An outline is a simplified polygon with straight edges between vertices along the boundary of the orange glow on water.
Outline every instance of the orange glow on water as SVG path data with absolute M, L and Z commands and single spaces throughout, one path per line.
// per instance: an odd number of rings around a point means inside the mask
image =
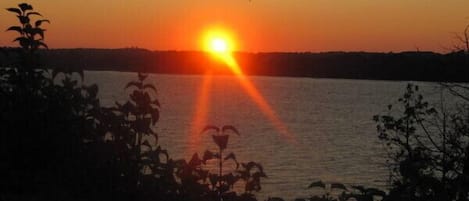
M 203 79 L 202 83 L 198 90 L 196 104 L 190 131 L 189 135 L 189 141 L 190 147 L 187 151 L 185 155 L 187 156 L 195 152 L 199 148 L 201 137 L 201 130 L 207 123 L 207 116 L 209 111 L 210 99 L 210 94 L 209 92 L 212 81 L 212 74 L 206 74 Z
M 274 110 L 247 76 L 244 75 L 241 68 L 232 54 L 232 47 L 234 47 L 234 41 L 226 35 L 220 34 L 226 32 L 214 31 L 208 33 L 205 37 L 203 45 L 205 50 L 209 52 L 218 59 L 224 63 L 237 78 L 240 85 L 260 110 L 269 120 L 285 140 L 291 143 L 297 143 L 295 136 L 288 130 L 287 126 L 283 123 Z M 207 115 L 209 111 L 210 99 L 209 89 L 212 81 L 212 75 L 208 72 L 204 77 L 200 88 L 198 92 L 196 106 L 196 111 L 193 118 L 190 135 L 190 142 L 193 147 L 192 148 L 198 149 L 202 137 L 200 133 L 201 129 L 207 124 Z M 188 150 L 188 153 L 193 153 L 195 150 Z
M 249 79 L 248 77 L 244 75 L 240 67 L 232 55 L 227 55 L 225 59 L 227 65 L 230 69 L 237 77 L 241 86 L 242 86 L 245 91 L 251 98 L 256 104 L 259 108 L 275 127 L 279 131 L 282 136 L 292 143 L 296 143 L 296 140 L 293 134 L 289 132 L 287 127 L 280 119 L 276 113 L 270 105 L 265 99 L 255 86 Z

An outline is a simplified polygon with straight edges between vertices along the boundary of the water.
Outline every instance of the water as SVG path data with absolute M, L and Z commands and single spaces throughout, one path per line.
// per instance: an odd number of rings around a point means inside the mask
M 258 107 L 240 85 L 237 78 L 229 76 L 215 76 L 209 89 L 210 103 L 207 120 L 196 126 L 200 131 L 206 123 L 218 126 L 233 125 L 240 131 L 241 136 L 230 135 L 229 150 L 235 153 L 239 161 L 255 161 L 262 164 L 269 178 L 262 181 L 262 191 L 257 196 L 262 199 L 270 195 L 289 199 L 308 196 L 313 192 L 306 188 L 311 182 L 319 179 L 330 182 L 338 182 L 384 188 L 387 184 L 388 171 L 385 165 L 385 154 L 383 145 L 378 141 L 373 115 L 385 112 L 388 104 L 395 103 L 402 94 L 407 82 L 330 79 L 267 77 L 250 77 L 252 82 L 298 141 L 294 142 L 287 140 Z M 168 150 L 171 157 L 190 159 L 192 152 L 196 151 L 202 154 L 204 149 L 214 149 L 210 135 L 200 135 L 201 143 L 198 145 L 191 143 L 191 129 L 195 112 L 200 105 L 196 105 L 200 88 L 204 77 L 183 75 L 150 75 L 148 82 L 154 84 L 158 90 L 158 97 L 162 106 L 157 131 L 160 137 L 160 145 Z M 107 105 L 126 100 L 128 91 L 123 90 L 126 83 L 137 78 L 136 73 L 106 72 L 85 72 L 86 83 L 97 83 L 100 89 L 99 94 L 102 104 Z M 438 85 L 430 83 L 419 83 L 425 97 L 438 98 Z

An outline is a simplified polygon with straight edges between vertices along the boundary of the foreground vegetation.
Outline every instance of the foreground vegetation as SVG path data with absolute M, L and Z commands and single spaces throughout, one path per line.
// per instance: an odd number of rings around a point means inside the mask
M 209 125 L 200 131 L 210 134 L 218 148 L 218 152 L 206 151 L 202 154 L 195 153 L 189 161 L 171 158 L 169 153 L 158 142 L 158 135 L 153 128 L 159 120 L 160 105 L 156 97 L 156 87 L 146 82 L 147 75 L 139 73 L 136 80 L 128 83 L 126 87 L 131 90 L 127 100 L 108 107 L 101 106 L 98 97 L 98 85 L 83 85 L 83 72 L 71 70 L 66 67 L 50 69 L 43 65 L 38 52 L 39 48 L 45 47 L 43 24 L 50 21 L 43 19 L 32 21 L 32 17 L 42 17 L 40 13 L 34 12 L 31 5 L 21 4 L 16 8 L 6 9 L 17 15 L 20 24 L 7 29 L 18 33 L 16 40 L 20 47 L 3 53 L 6 60 L 1 63 L 8 68 L 0 68 L 0 120 L 2 127 L 0 146 L 0 199 L 5 200 L 113 200 L 131 201 L 176 200 L 257 200 L 255 193 L 261 190 L 261 180 L 267 177 L 261 165 L 255 162 L 238 162 L 235 153 L 225 153 L 231 134 L 240 134 L 237 129 L 229 125 L 220 127 Z M 312 182 L 309 188 L 322 188 L 325 194 L 313 195 L 308 200 L 324 201 L 329 200 L 357 200 L 366 201 L 375 199 L 388 200 L 468 200 L 469 180 L 469 108 L 465 85 L 445 84 L 444 87 L 463 100 L 455 112 L 449 112 L 444 107 L 436 108 L 424 101 L 417 86 L 410 84 L 396 106 L 388 106 L 389 113 L 375 116 L 379 137 L 388 146 L 392 185 L 388 192 L 362 186 L 349 186 L 339 183 Z M 210 161 L 216 161 L 218 165 L 216 173 L 206 169 L 205 164 Z M 225 161 L 232 161 L 236 166 L 226 172 Z M 235 190 L 234 186 L 242 186 L 241 190 Z M 269 200 L 283 200 L 280 198 L 269 198 Z

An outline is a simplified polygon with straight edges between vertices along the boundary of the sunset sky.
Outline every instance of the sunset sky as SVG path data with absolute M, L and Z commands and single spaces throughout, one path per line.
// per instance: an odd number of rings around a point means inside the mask
M 105 48 L 140 47 L 152 50 L 202 50 L 200 43 L 202 32 L 214 27 L 230 31 L 235 38 L 238 50 L 253 52 L 290 51 L 310 51 L 314 52 L 331 51 L 375 51 L 380 52 L 416 50 L 428 50 L 442 52 L 448 52 L 456 42 L 454 35 L 462 32 L 469 21 L 469 0 L 286 0 L 131 0 L 89 0 L 75 1 L 53 0 L 34 0 L 26 2 L 31 4 L 48 19 L 51 20 L 51 24 L 43 26 L 47 29 L 45 42 L 52 48 L 75 48 L 82 47 Z M 0 29 L 6 30 L 10 25 L 16 23 L 14 15 L 5 10 L 0 12 Z M 10 42 L 15 37 L 14 33 L 0 32 L 0 46 L 16 45 Z M 0 8 L 15 7 L 19 1 L 5 0 L 0 2 Z

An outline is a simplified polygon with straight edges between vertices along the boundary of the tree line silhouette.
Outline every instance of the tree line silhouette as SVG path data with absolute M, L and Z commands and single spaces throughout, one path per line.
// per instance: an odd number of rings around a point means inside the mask
M 234 56 L 245 74 L 252 75 L 283 76 L 325 78 L 340 78 L 386 80 L 407 80 L 430 81 L 465 82 L 469 81 L 469 71 L 466 67 L 469 63 L 468 55 L 462 50 L 446 54 L 427 52 L 374 53 L 362 52 L 286 53 L 250 53 L 236 52 Z M 204 52 L 196 51 L 153 51 L 136 48 L 126 48 L 122 49 L 56 49 L 39 52 L 44 63 L 51 67 L 61 67 L 65 66 L 78 70 L 101 70 L 158 73 L 179 74 L 204 74 L 207 70 L 216 71 L 213 73 L 226 74 L 232 73 L 227 69 L 217 67 L 223 65 L 214 60 Z

